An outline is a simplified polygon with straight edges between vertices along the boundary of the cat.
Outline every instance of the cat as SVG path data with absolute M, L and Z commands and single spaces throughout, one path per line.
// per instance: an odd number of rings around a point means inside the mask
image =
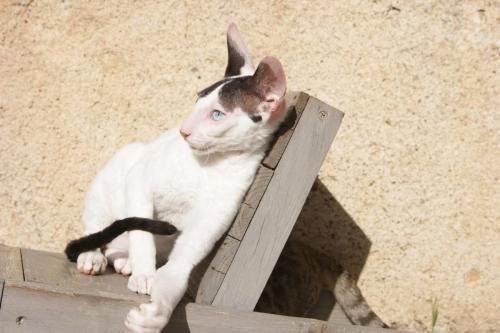
M 210 251 L 216 242 L 229 227 L 250 184 L 275 132 L 286 117 L 286 77 L 282 66 L 278 59 L 269 56 L 262 59 L 256 70 L 236 25 L 230 23 L 227 33 L 228 61 L 224 78 L 199 92 L 193 110 L 180 127 L 169 130 L 150 144 L 133 143 L 121 149 L 96 176 L 87 193 L 83 215 L 85 237 L 68 245 L 66 252 L 69 258 L 76 261 L 78 270 L 84 274 L 97 275 L 110 263 L 119 274 L 129 275 L 128 288 L 135 292 L 151 295 L 151 301 L 129 311 L 125 321 L 127 329 L 134 332 L 159 332 L 166 324 L 173 310 L 185 292 L 191 271 Z M 145 230 L 155 231 L 147 226 L 149 220 L 162 232 L 168 234 L 180 231 L 166 264 L 156 270 L 154 236 Z M 163 229 L 161 221 L 168 221 Z M 113 238 L 125 230 L 129 231 Z M 102 249 L 110 239 L 114 239 Z
M 318 304 L 321 290 L 326 290 L 332 293 L 346 315 L 353 324 L 367 326 L 389 328 L 368 305 L 354 279 L 349 273 L 332 258 L 314 249 L 309 245 L 294 239 L 289 239 L 284 248 L 257 304 L 255 310 L 261 312 L 300 317 L 307 317 L 314 305 Z
M 101 273 L 109 262 L 119 274 L 130 275 L 128 286 L 134 292 L 151 294 L 152 301 L 130 311 L 124 324 L 133 332 L 159 332 L 167 322 L 173 310 L 185 291 L 190 271 L 211 249 L 220 236 L 227 230 L 275 132 L 285 118 L 287 107 L 286 80 L 282 66 L 276 58 L 265 57 L 255 71 L 245 45 L 235 25 L 230 23 L 227 34 L 228 62 L 224 78 L 199 92 L 194 110 L 180 128 L 171 130 L 150 144 L 133 143 L 120 150 L 96 177 L 87 195 L 83 218 L 86 236 L 68 243 L 65 252 L 70 261 L 76 261 L 78 270 L 83 273 L 93 275 Z M 288 241 L 256 307 L 257 311 L 298 316 L 306 316 L 311 305 L 317 303 L 320 289 L 330 289 L 350 319 L 354 324 L 387 327 L 368 306 L 351 276 L 327 257 L 303 243 Z M 167 263 L 155 272 L 155 246 L 151 234 L 179 235 Z

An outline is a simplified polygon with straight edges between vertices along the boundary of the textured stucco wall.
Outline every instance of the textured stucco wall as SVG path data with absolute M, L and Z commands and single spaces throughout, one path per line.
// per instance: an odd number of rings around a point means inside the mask
M 1 0 L 0 13 L 0 243 L 59 251 L 67 240 L 81 233 L 80 216 L 85 192 L 93 176 L 118 148 L 133 140 L 150 140 L 182 119 L 191 108 L 196 91 L 222 76 L 226 60 L 225 31 L 228 21 L 237 22 L 257 60 L 268 54 L 279 56 L 285 66 L 290 86 L 310 93 L 347 113 L 341 130 L 320 174 L 322 184 L 311 198 L 300 220 L 326 251 L 347 251 L 355 237 L 342 231 L 355 230 L 370 242 L 359 282 L 370 304 L 385 320 L 402 328 L 426 329 L 430 322 L 432 297 L 439 298 L 440 317 L 438 332 L 492 332 L 500 328 L 500 190 L 499 39 L 499 3 L 495 1 L 323 1 L 307 2 L 263 1 L 221 1 L 210 5 L 195 1 L 96 2 Z M 337 229 L 324 206 L 343 207 L 345 218 L 358 226 Z

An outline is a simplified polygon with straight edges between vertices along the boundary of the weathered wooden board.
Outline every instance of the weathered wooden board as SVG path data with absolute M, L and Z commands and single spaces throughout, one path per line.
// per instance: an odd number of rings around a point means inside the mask
M 22 264 L 21 253 L 19 248 L 11 247 L 0 245 L 0 278 L 7 280 L 12 280 L 21 281 L 24 279 L 23 272 Z
M 114 298 L 119 297 L 134 300 L 147 300 L 149 297 L 136 294 L 127 289 L 127 284 L 128 278 L 114 272 L 114 270 L 109 266 L 103 275 L 91 276 L 80 273 L 76 268 L 76 264 L 68 261 L 66 257 L 62 254 L 35 250 L 21 249 L 24 269 L 25 280 L 28 282 L 33 282 L 56 286 L 65 290 L 77 293 L 82 293 Z
M 352 324 L 343 311 L 338 303 L 336 303 L 333 295 L 329 292 L 324 290 L 320 292 L 320 297 L 317 304 L 307 313 L 307 317 L 314 318 L 322 320 L 326 320 L 328 323 L 340 325 L 352 325 Z
M 213 258 L 208 260 L 210 262 L 207 267 L 199 268 L 195 269 L 190 278 L 191 282 L 189 287 L 188 294 L 194 298 L 198 304 L 211 304 L 212 301 L 230 265 L 239 246 L 240 241 L 228 235 L 226 235 L 222 243 L 218 248 L 213 255 Z
M 290 108 L 288 117 L 276 134 L 270 149 L 267 153 L 262 163 L 265 166 L 272 169 L 276 168 L 291 137 L 305 107 L 309 98 L 308 94 L 302 92 L 298 93 L 293 93 L 287 101 Z
M 339 111 L 312 97 L 309 97 L 306 107 L 285 150 L 263 197 L 257 209 L 217 294 L 212 304 L 220 307 L 244 310 L 253 310 L 295 222 L 339 127 L 343 114 Z
M 1 309 L 2 301 L 3 297 L 3 293 L 5 281 L 2 279 L 0 279 L 0 311 Z
M 129 309 L 136 305 L 134 301 L 118 300 L 95 296 L 63 294 L 40 289 L 32 289 L 6 285 L 0 310 L 0 325 L 2 333 L 19 332 L 35 332 L 39 333 L 54 332 L 124 332 L 124 318 Z
M 246 194 L 238 212 L 228 232 L 228 235 L 236 239 L 240 240 L 242 239 L 247 228 L 250 223 L 255 211 L 261 200 L 273 175 L 273 170 L 261 165 L 257 171 L 254 180 Z M 234 257 L 235 252 L 233 252 Z
M 262 333 L 322 333 L 326 326 L 325 322 L 312 319 L 280 316 L 254 312 L 245 312 L 230 310 L 220 309 L 210 306 L 204 306 L 197 304 L 190 303 L 183 307 L 178 307 L 175 314 L 163 332 L 196 333 L 253 333 L 257 332 Z
M 247 192 L 244 198 L 243 202 L 252 207 L 256 208 L 259 204 L 263 195 L 264 194 L 271 179 L 273 175 L 273 170 L 270 169 L 264 166 L 260 166 L 255 175 L 254 180 Z
M 2 333 L 45 332 L 57 333 L 118 332 L 124 332 L 124 319 L 128 311 L 139 303 L 129 300 L 109 299 L 104 297 L 66 293 L 61 293 L 48 289 L 44 289 L 44 285 L 36 285 L 10 284 L 5 287 L 3 299 L 0 309 L 0 325 Z M 350 326 L 332 326 L 323 321 L 303 318 L 279 316 L 261 313 L 224 310 L 209 306 L 183 302 L 176 309 L 168 325 L 162 332 L 187 333 L 248 333 L 252 332 L 269 333 L 322 333 L 326 332 L 335 333 L 383 333 L 387 330 Z
M 331 324 L 327 323 L 322 332 L 323 333 L 404 333 L 403 331 L 397 330 L 388 329 L 372 327 L 361 326 L 351 325 L 345 325 Z
M 229 231 L 228 230 L 228 235 L 236 239 L 241 240 L 243 237 L 252 219 L 256 209 L 255 207 L 252 207 L 245 203 L 242 203 L 239 210 L 237 215 Z

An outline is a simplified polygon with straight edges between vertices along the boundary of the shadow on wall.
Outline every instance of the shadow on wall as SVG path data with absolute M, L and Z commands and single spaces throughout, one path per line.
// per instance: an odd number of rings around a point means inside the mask
M 357 281 L 362 271 L 370 251 L 371 246 L 371 242 L 365 234 L 348 213 L 318 178 L 314 184 L 304 206 L 290 237 L 290 240 L 298 240 L 303 242 L 329 256 L 348 271 Z
M 324 266 L 334 267 L 335 271 L 341 272 L 343 267 L 357 280 L 364 266 L 372 243 L 320 180 L 316 179 L 296 224 L 274 269 L 256 308 L 257 311 L 296 316 L 303 316 L 325 320 L 329 319 L 335 305 L 335 300 L 330 292 L 321 291 L 324 279 L 321 272 L 328 268 Z

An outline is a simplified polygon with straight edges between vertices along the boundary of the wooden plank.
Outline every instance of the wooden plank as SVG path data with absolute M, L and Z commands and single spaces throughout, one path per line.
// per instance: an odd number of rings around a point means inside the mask
M 323 333 L 404 333 L 403 331 L 383 328 L 371 327 L 351 325 L 347 325 L 329 324 L 327 323 L 322 332 Z
M 37 289 L 23 288 L 7 285 L 4 290 L 2 305 L 0 312 L 0 325 L 2 333 L 19 332 L 35 332 L 39 333 L 56 332 L 124 332 L 124 327 L 123 321 L 129 309 L 135 306 L 137 302 L 104 298 L 95 296 L 63 294 Z
M 323 320 L 327 320 L 330 324 L 353 325 L 343 311 L 338 303 L 336 303 L 335 299 L 331 292 L 325 291 L 327 290 L 322 290 L 317 304 L 307 313 L 307 317 Z
M 196 302 L 202 304 L 211 304 L 233 259 L 241 241 L 227 235 L 210 263 L 203 276 L 195 294 L 196 296 Z
M 338 303 L 335 303 L 327 320 L 327 322 L 333 325 L 353 325 L 350 321 L 347 316 Z
M 178 307 L 173 317 L 163 332 L 195 333 L 199 332 L 208 333 L 227 333 L 231 332 L 240 333 L 253 333 L 257 332 L 262 333 L 320 333 L 324 328 L 327 323 L 320 321 L 306 318 L 290 317 L 253 312 L 246 312 L 222 309 L 191 303 Z M 183 313 L 184 318 L 180 317 Z
M 98 296 L 119 297 L 124 299 L 139 300 L 146 300 L 150 297 L 143 295 L 138 295 L 128 290 L 127 285 L 128 278 L 114 272 L 114 270 L 109 266 L 103 275 L 91 276 L 80 273 L 76 268 L 76 264 L 68 261 L 63 254 L 41 251 L 22 249 L 21 251 L 23 260 L 25 280 L 29 282 L 33 282 L 56 286 L 72 292 L 79 293 L 93 294 Z
M 271 145 L 271 147 L 263 161 L 262 164 L 271 169 L 275 169 L 283 154 L 296 126 L 307 103 L 309 96 L 305 93 L 302 92 L 298 93 L 291 93 L 287 99 L 287 104 L 289 108 L 288 113 L 289 115 L 275 135 L 275 137 Z
M 343 114 L 339 111 L 310 96 L 300 120 L 265 193 L 230 267 L 214 300 L 213 305 L 228 308 L 243 310 L 253 310 L 296 220 L 339 127 Z
M 269 183 L 273 175 L 273 170 L 270 169 L 264 166 L 260 166 L 256 173 L 253 183 L 250 186 L 244 198 L 243 203 L 245 203 L 249 206 L 255 208 L 258 206 L 261 199 L 266 190 Z
M 24 281 L 23 273 L 21 253 L 20 249 L 15 247 L 8 247 L 0 244 L 0 278 L 5 280 L 9 280 Z
M 235 219 L 228 232 L 229 235 L 234 238 L 240 240 L 242 239 L 253 217 L 255 212 L 255 208 L 248 205 L 243 202 Z
M 123 321 L 129 309 L 137 305 L 137 301 L 110 299 L 97 296 L 65 294 L 43 289 L 43 287 L 34 288 L 24 285 L 8 285 L 5 290 L 3 305 L 0 309 L 0 325 L 2 333 L 19 332 L 55 333 L 70 332 L 122 332 L 124 328 Z M 325 322 L 312 319 L 280 316 L 268 314 L 217 309 L 211 306 L 203 306 L 198 304 L 182 302 L 176 309 L 168 325 L 162 332 L 191 333 L 252 333 L 258 331 L 262 333 L 318 333 L 323 332 L 326 326 Z
M 0 279 L 0 311 L 2 306 L 3 293 L 5 282 L 3 279 Z
M 138 303 L 126 300 L 109 299 L 97 296 L 67 294 L 23 286 L 8 285 L 5 289 L 3 301 L 0 310 L 0 326 L 3 333 L 29 333 L 33 332 L 42 333 L 50 333 L 124 332 L 124 319 L 127 312 Z M 163 332 L 188 333 L 296 333 L 390 333 L 386 330 L 355 326 L 334 326 L 328 325 L 323 321 L 305 318 L 289 317 L 260 313 L 225 310 L 209 306 L 183 302 L 177 307 Z

